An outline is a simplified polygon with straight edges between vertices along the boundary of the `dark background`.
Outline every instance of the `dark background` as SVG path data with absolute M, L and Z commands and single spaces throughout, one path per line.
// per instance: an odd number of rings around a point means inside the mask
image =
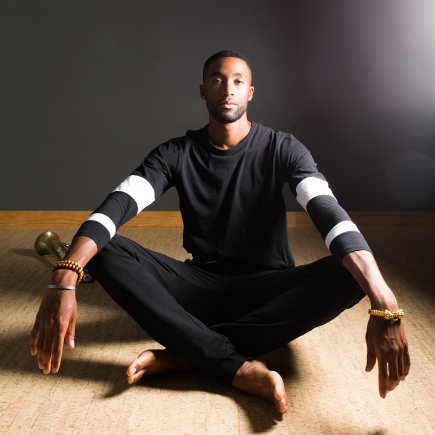
M 0 80 L 0 110 L 1 176 L 0 209 L 5 210 L 93 210 L 140 163 L 150 150 L 170 138 L 184 135 L 186 130 L 200 128 L 208 122 L 208 114 L 199 94 L 203 62 L 212 54 L 222 49 L 234 49 L 248 57 L 253 64 L 255 95 L 248 109 L 248 118 L 270 127 L 292 133 L 310 150 L 342 206 L 351 211 L 435 210 L 435 3 L 431 0 L 340 0 L 238 1 L 230 2 L 169 0 L 155 2 L 140 0 L 106 1 L 1 1 L 0 6 L 1 57 Z M 178 210 L 177 193 L 172 189 L 147 209 L 152 210 Z M 301 210 L 286 185 L 284 192 L 288 210 Z

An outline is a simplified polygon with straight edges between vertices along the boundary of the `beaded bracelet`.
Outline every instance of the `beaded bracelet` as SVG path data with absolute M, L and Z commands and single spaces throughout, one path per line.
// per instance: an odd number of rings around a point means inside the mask
M 404 313 L 403 309 L 399 309 L 396 311 L 392 313 L 390 311 L 386 310 L 384 311 L 369 309 L 367 314 L 383 317 L 388 320 L 394 319 L 392 320 L 396 321 L 399 320 L 404 317 Z
M 79 284 L 83 277 L 84 271 L 83 273 L 83 268 L 78 264 L 70 260 L 61 260 L 56 263 L 52 268 L 52 272 L 53 272 L 58 269 L 69 269 L 74 271 L 78 274 L 78 278 L 76 284 L 77 285 Z

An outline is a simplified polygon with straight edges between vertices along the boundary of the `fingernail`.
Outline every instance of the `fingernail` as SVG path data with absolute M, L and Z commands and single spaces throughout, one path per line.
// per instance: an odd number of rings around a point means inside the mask
M 75 347 L 75 343 L 73 339 L 71 342 L 72 347 L 74 348 Z
M 42 364 L 39 364 L 39 369 L 43 369 L 44 368 Z
M 132 375 L 136 373 L 136 368 L 133 368 L 131 374 Z

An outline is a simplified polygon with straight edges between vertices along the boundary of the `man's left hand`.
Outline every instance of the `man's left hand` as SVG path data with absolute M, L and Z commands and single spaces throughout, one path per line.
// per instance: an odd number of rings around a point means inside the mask
M 383 398 L 399 384 L 402 379 L 402 382 L 410 371 L 410 359 L 408 349 L 408 344 L 405 334 L 402 320 L 396 321 L 370 315 L 366 333 L 367 351 L 367 362 L 366 371 L 370 373 L 378 360 L 379 374 L 379 394 Z M 370 299 L 371 308 L 377 310 L 387 310 L 393 312 L 399 309 L 395 296 L 383 278 L 372 254 L 367 250 L 349 252 L 343 259 L 343 264 L 353 276 Z
M 402 321 L 387 320 L 381 317 L 370 316 L 367 328 L 366 336 L 367 350 L 367 361 L 366 372 L 370 372 L 378 360 L 379 376 L 379 393 L 382 398 L 385 398 L 388 392 L 392 391 L 401 381 L 404 381 L 410 370 L 410 358 L 408 348 L 408 343 L 405 334 Z

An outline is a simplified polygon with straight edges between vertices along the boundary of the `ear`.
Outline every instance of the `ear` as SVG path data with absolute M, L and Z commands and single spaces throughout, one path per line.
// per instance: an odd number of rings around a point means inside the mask
M 253 97 L 254 89 L 254 87 L 252 86 L 250 86 L 249 94 L 248 99 L 248 101 L 251 101 Z
M 203 100 L 207 99 L 206 98 L 205 93 L 204 86 L 202 83 L 199 88 L 200 88 L 200 95 Z

